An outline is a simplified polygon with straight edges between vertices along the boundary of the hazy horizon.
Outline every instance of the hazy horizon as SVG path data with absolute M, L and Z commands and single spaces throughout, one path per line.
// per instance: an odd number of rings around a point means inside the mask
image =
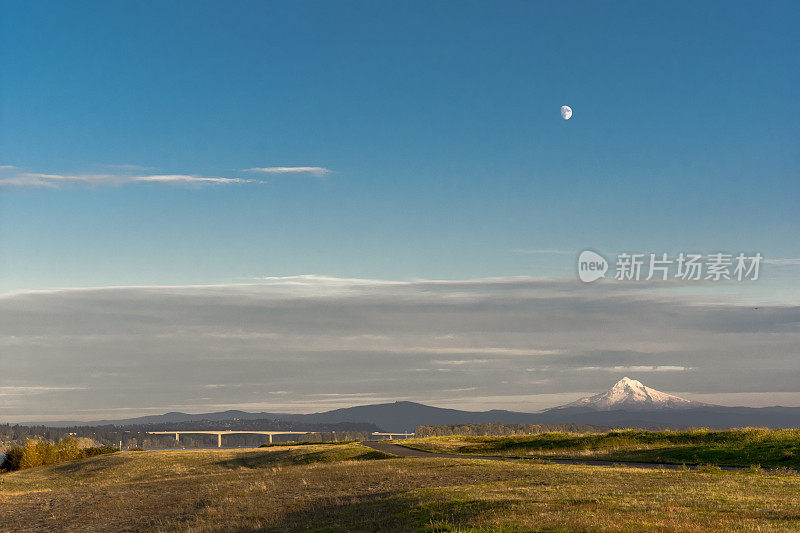
M 38 383 L 32 387 L 3 385 L 3 420 L 34 420 L 118 418 L 171 411 L 207 411 L 233 409 L 256 411 L 322 411 L 332 408 L 405 399 L 423 403 L 472 410 L 497 408 L 536 411 L 604 390 L 625 374 L 651 387 L 706 402 L 751 405 L 798 404 L 793 355 L 800 334 L 787 325 L 797 320 L 798 308 L 781 304 L 754 306 L 731 296 L 686 291 L 686 283 L 657 287 L 657 282 L 605 282 L 587 285 L 573 279 L 559 280 L 516 277 L 457 281 L 390 281 L 303 276 L 263 280 L 257 283 L 207 286 L 118 287 L 20 292 L 0 295 L 2 349 L 18 380 Z M 771 367 L 753 354 L 772 352 Z M 48 367 L 47 379 L 39 370 Z
M 486 411 L 497 409 L 519 412 L 537 413 L 551 408 L 560 406 L 583 397 L 590 396 L 603 391 L 583 391 L 585 392 L 523 395 L 511 397 L 494 396 L 487 398 L 471 398 L 431 401 L 421 401 L 408 397 L 386 398 L 376 402 L 362 403 L 349 401 L 338 405 L 334 400 L 323 405 L 317 404 L 299 406 L 295 403 L 271 404 L 260 407 L 236 404 L 230 405 L 210 405 L 204 409 L 196 407 L 190 408 L 152 407 L 142 411 L 135 408 L 128 408 L 78 417 L 62 416 L 58 418 L 41 415 L 34 418 L 21 416 L 14 419 L 2 419 L 0 423 L 33 423 L 70 421 L 85 422 L 104 420 L 118 420 L 178 412 L 192 415 L 228 411 L 240 411 L 252 413 L 305 414 L 324 412 L 336 409 L 405 401 L 423 404 L 434 407 L 467 411 Z M 800 407 L 800 394 L 795 392 L 727 393 L 715 394 L 706 394 L 678 391 L 662 391 L 687 399 L 724 407 Z

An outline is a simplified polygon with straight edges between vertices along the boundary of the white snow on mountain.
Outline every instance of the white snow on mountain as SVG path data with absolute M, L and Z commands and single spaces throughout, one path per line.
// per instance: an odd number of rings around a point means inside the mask
M 624 377 L 612 386 L 608 391 L 592 396 L 583 398 L 555 409 L 576 408 L 584 408 L 605 411 L 623 409 L 681 409 L 706 406 L 706 404 L 685 399 L 656 390 L 644 385 L 639 381 Z

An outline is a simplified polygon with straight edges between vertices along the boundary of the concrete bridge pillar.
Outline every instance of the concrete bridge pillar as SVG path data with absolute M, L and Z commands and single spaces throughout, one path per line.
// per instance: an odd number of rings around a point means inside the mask
M 222 433 L 219 433 L 217 434 L 218 438 L 218 447 L 220 447 L 221 449 L 222 443 Z
M 175 436 L 176 442 L 179 442 L 179 433 L 177 432 L 176 431 Z

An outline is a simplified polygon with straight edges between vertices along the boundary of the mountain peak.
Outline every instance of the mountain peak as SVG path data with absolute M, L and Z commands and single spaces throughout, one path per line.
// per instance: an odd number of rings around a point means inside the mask
M 646 386 L 642 382 L 626 377 L 624 377 L 618 381 L 607 391 L 596 395 L 582 398 L 572 403 L 563 406 L 560 408 L 572 408 L 579 407 L 603 411 L 627 409 L 631 410 L 652 409 L 681 409 L 704 406 L 705 404 L 685 399 L 656 390 Z
M 642 388 L 645 386 L 641 382 L 627 377 L 624 377 L 617 382 L 616 382 L 612 388 L 622 388 L 626 387 L 637 388 Z
M 614 392 L 615 396 L 621 394 L 629 396 L 647 396 L 647 387 L 639 381 L 626 377 L 624 377 L 613 385 L 608 392 Z M 659 392 L 654 389 L 649 389 L 652 391 Z

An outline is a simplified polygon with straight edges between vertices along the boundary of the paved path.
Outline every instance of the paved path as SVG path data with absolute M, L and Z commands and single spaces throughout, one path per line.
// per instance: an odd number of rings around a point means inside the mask
M 527 459 L 518 457 L 483 456 L 456 454 L 446 454 L 423 451 L 385 442 L 366 441 L 361 444 L 379 451 L 403 457 L 462 459 L 505 460 L 523 461 Z M 655 463 L 646 463 L 619 461 L 582 460 L 564 459 L 543 459 L 549 463 L 576 465 L 615 466 L 621 465 L 638 468 L 677 470 L 682 469 L 684 465 Z M 728 471 L 748 471 L 748 468 L 739 467 L 721 466 L 720 469 Z M 686 465 L 690 469 L 695 469 L 699 467 Z

